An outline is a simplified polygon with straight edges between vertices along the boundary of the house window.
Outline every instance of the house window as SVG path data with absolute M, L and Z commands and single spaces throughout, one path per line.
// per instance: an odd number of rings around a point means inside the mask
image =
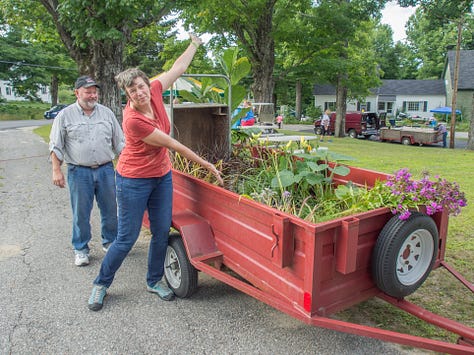
M 6 87 L 6 94 L 7 96 L 11 96 L 12 92 L 11 93 L 11 88 L 10 87 Z
M 363 110 L 367 112 L 370 112 L 371 108 L 371 104 L 372 103 L 368 102 L 363 103 L 357 102 L 357 111 L 361 111 Z
M 386 111 L 388 113 L 393 113 L 393 102 L 387 102 Z
M 420 111 L 427 112 L 427 106 L 428 102 L 426 101 L 409 102 L 411 101 L 407 102 L 407 110 L 410 111 Z
M 406 103 L 408 104 L 408 111 L 419 111 L 420 103 L 421 102 L 410 102 Z
M 336 109 L 336 102 L 325 102 L 324 105 L 324 110 L 330 109 L 328 110 L 335 111 Z

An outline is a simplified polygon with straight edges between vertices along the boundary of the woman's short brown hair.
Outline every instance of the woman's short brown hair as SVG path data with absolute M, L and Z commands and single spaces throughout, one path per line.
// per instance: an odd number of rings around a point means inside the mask
M 133 81 L 138 77 L 142 78 L 147 85 L 150 86 L 150 82 L 147 76 L 144 72 L 137 68 L 132 68 L 121 72 L 115 76 L 115 80 L 117 83 L 120 89 L 122 89 L 126 94 L 127 92 L 127 88 L 133 85 Z

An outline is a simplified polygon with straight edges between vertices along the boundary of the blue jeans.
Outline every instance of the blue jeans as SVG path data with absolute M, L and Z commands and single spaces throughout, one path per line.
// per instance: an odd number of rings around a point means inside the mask
M 93 283 L 108 287 L 112 284 L 115 274 L 130 251 L 138 238 L 141 229 L 144 211 L 148 210 L 150 225 L 150 229 L 152 236 L 149 247 L 148 258 L 147 284 L 153 287 L 164 275 L 164 264 L 168 242 L 169 231 L 171 226 L 172 208 L 172 175 L 171 171 L 162 177 L 156 178 L 130 178 L 122 177 L 118 172 L 116 179 L 118 210 L 118 231 L 117 238 L 110 247 L 103 260 L 99 274 Z
M 90 218 L 94 200 L 94 196 L 100 211 L 101 219 L 101 232 L 102 244 L 112 243 L 115 239 L 117 234 L 117 212 L 115 182 L 115 170 L 112 162 L 94 169 L 69 164 L 67 177 L 69 188 L 73 217 L 72 244 L 75 252 L 88 253 L 90 248 L 88 244 L 91 239 L 91 231 Z

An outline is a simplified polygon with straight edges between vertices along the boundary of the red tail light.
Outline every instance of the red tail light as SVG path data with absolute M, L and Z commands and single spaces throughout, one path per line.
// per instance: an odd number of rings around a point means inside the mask
M 303 305 L 305 310 L 309 312 L 311 311 L 311 306 L 312 302 L 311 298 L 311 294 L 307 292 L 305 292 L 304 295 L 304 300 Z

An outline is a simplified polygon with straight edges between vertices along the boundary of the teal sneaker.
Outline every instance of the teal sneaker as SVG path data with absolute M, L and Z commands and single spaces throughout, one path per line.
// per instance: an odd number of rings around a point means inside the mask
M 99 311 L 103 306 L 103 302 L 106 295 L 107 286 L 98 285 L 94 285 L 91 295 L 88 302 L 88 308 L 93 311 Z
M 175 295 L 174 295 L 173 291 L 169 288 L 163 277 L 161 280 L 157 282 L 154 286 L 147 286 L 147 291 L 154 293 L 156 293 L 162 300 L 169 301 L 173 300 Z

